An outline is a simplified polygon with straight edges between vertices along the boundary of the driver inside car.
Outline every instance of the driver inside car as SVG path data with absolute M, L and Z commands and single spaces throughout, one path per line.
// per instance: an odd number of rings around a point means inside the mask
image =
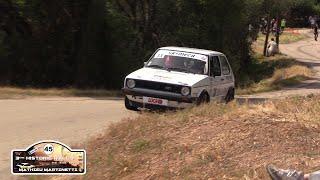
M 165 67 L 168 68 L 172 68 L 173 66 L 173 61 L 172 57 L 168 56 L 165 56 L 164 61 Z

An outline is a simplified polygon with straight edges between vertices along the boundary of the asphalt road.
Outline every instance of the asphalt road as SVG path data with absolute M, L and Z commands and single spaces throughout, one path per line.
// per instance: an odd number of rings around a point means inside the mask
M 68 145 L 75 144 L 82 141 L 84 147 L 87 139 L 102 132 L 110 123 L 118 121 L 123 118 L 131 116 L 132 117 L 138 114 L 126 111 L 124 107 L 123 100 L 114 100 L 83 98 L 59 98 L 37 98 L 15 99 L 8 99 L 0 100 L 0 179 L 16 179 L 16 177 L 10 175 L 10 152 L 14 149 L 23 149 L 36 142 L 42 140 L 55 140 L 60 141 Z

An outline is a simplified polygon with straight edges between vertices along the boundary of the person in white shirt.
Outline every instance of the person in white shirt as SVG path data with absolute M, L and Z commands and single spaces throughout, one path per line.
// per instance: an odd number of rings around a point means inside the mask
M 313 29 L 316 23 L 316 18 L 311 16 L 310 15 L 309 20 L 310 24 L 312 29 Z
M 278 46 L 276 42 L 275 43 L 274 38 L 271 38 L 271 40 L 268 45 L 267 48 L 267 56 L 274 56 L 278 51 Z

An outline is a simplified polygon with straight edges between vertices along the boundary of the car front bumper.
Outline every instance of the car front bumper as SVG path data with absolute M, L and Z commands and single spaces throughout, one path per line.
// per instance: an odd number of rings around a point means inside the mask
M 162 106 L 158 105 L 154 105 L 145 103 L 143 103 L 143 97 L 149 97 L 163 99 L 168 100 L 168 105 L 163 107 L 176 108 L 186 108 L 192 106 L 194 102 L 198 99 L 190 96 L 183 96 L 180 94 L 173 93 L 169 92 L 165 92 L 161 91 L 153 90 L 138 88 L 128 89 L 130 88 L 123 88 L 122 90 L 124 94 L 133 104 L 134 106 L 139 107 L 151 109 L 157 108 Z

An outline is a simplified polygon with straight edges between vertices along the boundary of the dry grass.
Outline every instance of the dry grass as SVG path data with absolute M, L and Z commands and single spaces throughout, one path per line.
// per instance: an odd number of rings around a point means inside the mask
M 21 98 L 33 96 L 49 96 L 70 97 L 116 97 L 121 96 L 121 91 L 111 90 L 93 89 L 83 90 L 71 88 L 67 89 L 58 89 L 54 88 L 46 89 L 24 88 L 6 87 L 0 87 L 0 97 L 1 99 L 12 98 Z
M 300 41 L 308 38 L 308 35 L 300 33 L 295 32 L 294 30 L 289 30 L 291 31 L 285 31 L 280 37 L 280 44 L 288 44 Z M 261 54 L 262 54 L 265 40 L 265 35 L 261 33 L 259 33 L 257 39 L 257 41 L 253 44 L 253 48 L 254 52 Z M 269 38 L 269 42 L 271 38 L 277 39 L 276 38 L 274 35 L 270 34 Z
M 299 82 L 301 78 L 301 80 L 309 78 L 313 76 L 313 73 L 311 69 L 305 66 L 299 65 L 295 65 L 288 68 L 280 69 L 279 69 L 274 72 L 274 74 L 270 80 L 272 84 L 279 84 L 290 85 L 291 80 L 296 80 Z M 297 83 L 292 83 L 295 84 Z
M 265 169 L 266 164 L 273 163 L 284 168 L 295 168 L 309 172 L 310 171 L 320 169 L 320 113 L 320 97 L 295 98 L 267 103 L 260 105 L 240 105 L 233 103 L 227 105 L 212 104 L 176 112 L 172 112 L 160 114 L 150 113 L 144 113 L 136 119 L 127 119 L 110 127 L 105 134 L 93 139 L 88 144 L 87 150 L 88 158 L 88 174 L 84 177 L 76 177 L 75 179 L 186 179 L 268 179 Z
M 308 38 L 308 36 L 306 34 L 296 33 L 289 32 L 285 31 L 284 33 L 280 35 L 280 40 L 279 40 L 281 44 L 287 44 L 295 42 Z M 257 39 L 258 43 L 264 44 L 265 39 L 265 35 L 261 33 L 260 32 Z M 274 38 L 274 39 L 277 38 L 273 35 L 271 33 L 269 39 Z
M 305 66 L 301 65 L 293 65 L 288 67 L 277 69 L 276 69 L 271 77 L 263 80 L 257 83 L 252 84 L 248 87 L 236 90 L 239 95 L 246 94 L 251 94 L 271 91 L 278 90 L 284 87 L 293 86 L 298 84 L 305 80 L 309 79 L 310 78 L 314 75 L 314 72 L 309 68 Z

